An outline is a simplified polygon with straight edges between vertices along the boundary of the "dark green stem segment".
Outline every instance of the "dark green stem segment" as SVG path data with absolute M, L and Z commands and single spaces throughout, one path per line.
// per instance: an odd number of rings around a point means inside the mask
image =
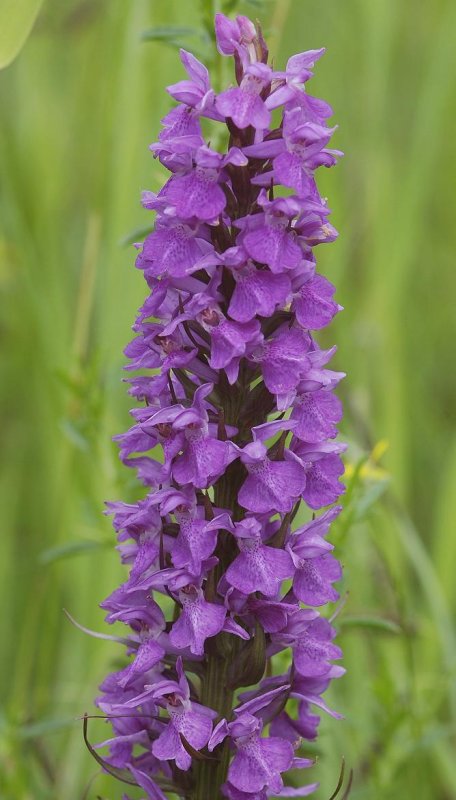
M 218 711 L 220 717 L 230 718 L 233 700 L 233 690 L 228 687 L 228 674 L 229 659 L 219 654 L 213 654 L 208 657 L 207 669 L 203 684 L 201 703 Z M 228 739 L 217 750 L 217 760 L 208 760 L 200 762 L 197 766 L 196 785 L 194 796 L 194 800 L 222 800 L 222 795 L 220 789 L 221 785 L 225 782 L 228 769 L 230 755 Z
M 200 700 L 202 704 L 217 711 L 219 719 L 225 718 L 229 720 L 232 712 L 234 689 L 231 683 L 230 669 L 239 648 L 240 641 L 230 634 L 221 633 L 213 640 L 208 642 L 207 647 L 206 666 L 201 686 Z M 222 800 L 220 789 L 221 785 L 225 782 L 230 758 L 229 744 L 228 739 L 217 749 L 213 759 L 199 762 L 196 766 L 196 779 L 193 800 Z M 219 563 L 214 580 L 216 586 L 228 557 L 228 543 L 222 532 L 221 554 L 225 557 Z
M 241 640 L 230 634 L 223 633 L 206 643 L 207 652 L 204 675 L 202 679 L 200 698 L 202 704 L 218 712 L 218 719 L 224 718 L 230 719 L 233 705 L 234 689 L 231 678 L 230 669 L 242 644 Z M 217 749 L 212 760 L 201 761 L 196 765 L 195 784 L 193 800 L 224 800 L 220 788 L 226 780 L 230 757 L 229 742 L 227 738 Z M 233 519 L 239 519 L 243 513 L 237 503 L 238 490 L 244 478 L 243 469 L 239 462 L 234 462 L 227 470 L 215 486 L 214 504 L 218 507 L 230 509 Z M 216 553 L 219 561 L 211 578 L 211 585 L 215 591 L 219 580 L 237 553 L 237 549 L 230 534 L 222 531 L 219 535 L 219 541 Z M 229 424 L 233 424 L 239 412 L 240 397 L 241 391 L 231 386 L 224 398 L 223 406 L 225 418 Z

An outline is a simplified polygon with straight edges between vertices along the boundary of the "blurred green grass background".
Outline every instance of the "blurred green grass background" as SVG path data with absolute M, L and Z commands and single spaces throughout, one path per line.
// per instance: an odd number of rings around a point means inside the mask
M 102 515 L 104 498 L 132 497 L 136 488 L 119 464 L 110 436 L 126 428 L 129 405 L 122 379 L 123 349 L 145 286 L 133 266 L 134 254 L 121 240 L 149 221 L 138 201 L 142 188 L 158 189 L 162 174 L 147 149 L 170 102 L 163 88 L 183 76 L 175 47 L 140 39 L 144 31 L 158 25 L 200 26 L 202 8 L 209 14 L 213 3 L 194 0 L 46 0 L 30 38 L 16 61 L 0 74 L 0 235 L 2 460 L 0 562 L 0 715 L 0 797 L 5 800 L 121 798 L 123 788 L 108 776 L 98 776 L 84 795 L 97 767 L 83 745 L 79 715 L 91 709 L 97 685 L 119 656 L 117 646 L 85 637 L 65 620 L 64 606 L 83 624 L 107 632 L 98 603 L 122 578 L 109 523 Z M 342 754 L 355 772 L 352 800 L 449 800 L 456 797 L 455 743 L 456 707 L 455 557 L 456 483 L 454 320 L 456 226 L 455 217 L 456 4 L 451 0 L 417 3 L 412 0 L 280 0 L 241 7 L 269 30 L 276 64 L 284 65 L 289 54 L 324 45 L 328 49 L 309 88 L 332 103 L 339 128 L 334 145 L 347 152 L 339 166 L 320 177 L 341 239 L 318 252 L 320 267 L 338 286 L 338 299 L 345 307 L 327 338 L 339 345 L 335 367 L 349 372 L 342 390 L 346 411 L 343 433 L 349 440 L 347 509 L 333 535 L 345 566 L 346 603 L 338 621 L 348 674 L 331 689 L 330 703 L 347 716 L 344 722 L 323 718 L 312 777 L 321 781 L 316 800 L 326 800 L 337 782 Z M 92 738 L 104 732 L 103 723 L 93 723 Z

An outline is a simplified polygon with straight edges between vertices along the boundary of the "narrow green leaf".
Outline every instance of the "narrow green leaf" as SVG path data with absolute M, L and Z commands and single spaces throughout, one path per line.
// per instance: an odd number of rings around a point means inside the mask
M 373 616 L 346 616 L 341 618 L 338 625 L 342 628 L 351 628 L 355 627 L 379 630 L 389 633 L 398 634 L 402 633 L 403 631 L 400 625 L 390 620 Z
M 88 716 L 84 714 L 83 725 L 83 737 L 88 750 L 93 757 L 104 770 L 115 777 L 119 780 L 130 785 L 137 786 L 138 784 L 132 779 L 131 774 L 124 770 L 119 769 L 112 766 L 95 751 L 88 740 L 87 730 L 88 724 Z
M 339 776 L 338 782 L 335 789 L 331 795 L 327 800 L 335 800 L 341 789 L 343 784 L 345 771 L 345 760 L 342 756 L 340 775 Z
M 354 776 L 354 772 L 351 768 L 349 775 L 349 779 L 344 793 L 342 797 L 342 800 L 347 800 L 351 792 L 353 781 Z
M 149 225 L 136 228 L 129 233 L 124 236 L 119 243 L 121 247 L 126 247 L 141 241 L 149 234 L 151 233 L 153 229 L 152 225 Z
M 133 786 L 138 786 L 137 782 L 133 780 L 131 774 L 125 770 L 119 769 L 111 765 L 96 752 L 88 740 L 88 721 L 89 717 L 86 713 L 83 718 L 83 735 L 86 746 L 93 757 L 104 770 L 121 781 Z M 181 797 L 181 789 L 174 784 L 169 779 L 154 776 L 155 783 L 166 791 L 177 793 Z
M 87 439 L 73 422 L 72 420 L 68 419 L 63 419 L 61 422 L 61 426 L 62 430 L 73 445 L 77 447 L 79 450 L 86 451 L 89 449 L 89 442 Z
M 223 14 L 228 15 L 232 13 L 236 10 L 236 7 L 238 4 L 237 0 L 226 0 L 222 3 L 222 7 L 221 9 Z
M 30 723 L 22 725 L 18 730 L 18 735 L 21 740 L 26 740 L 40 737 L 72 726 L 76 723 L 74 718 L 58 718 L 56 719 L 45 719 L 38 722 Z
M 201 751 L 197 750 L 190 744 L 182 733 L 179 734 L 183 746 L 189 755 L 193 758 L 198 761 L 217 761 L 221 760 L 214 756 L 210 755 L 206 752 Z
M 243 647 L 230 666 L 229 677 L 229 682 L 233 687 L 248 686 L 259 682 L 264 674 L 266 663 L 266 643 L 264 631 L 257 621 L 254 635 Z
M 39 556 L 39 563 L 45 565 L 67 558 L 105 548 L 111 545 L 110 541 L 83 540 L 70 542 L 66 544 L 46 549 Z
M 127 645 L 128 648 L 138 649 L 139 645 L 137 641 L 127 638 L 115 636 L 94 631 L 82 625 L 74 619 L 70 613 L 63 607 L 63 611 L 68 620 L 78 629 L 84 633 L 95 638 L 118 642 Z
M 177 37 L 185 37 L 194 35 L 198 35 L 198 29 L 180 26 L 174 26 L 158 26 L 147 30 L 142 33 L 141 39 L 145 41 L 175 41 Z
M 369 485 L 367 485 L 363 493 L 356 504 L 355 511 L 355 517 L 358 522 L 366 515 L 368 511 L 379 499 L 385 492 L 389 486 L 389 479 L 376 481 Z
M 39 11 L 42 4 L 42 0 L 0 0 L 0 69 L 8 66 L 18 54 L 24 45 L 32 29 Z

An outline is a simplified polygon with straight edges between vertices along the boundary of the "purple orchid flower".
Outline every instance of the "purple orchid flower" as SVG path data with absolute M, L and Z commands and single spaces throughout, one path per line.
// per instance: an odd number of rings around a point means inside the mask
M 216 107 L 220 114 L 231 119 L 238 128 L 243 129 L 250 125 L 259 130 L 263 130 L 269 127 L 271 117 L 270 113 L 260 95 L 271 83 L 272 70 L 266 65 L 261 63 L 255 63 L 248 66 L 245 70 L 240 86 L 229 89 L 219 95 L 216 100 Z
M 166 651 L 156 640 L 150 638 L 144 640 L 139 647 L 133 661 L 119 681 L 120 686 L 125 687 L 135 679 L 139 675 L 146 673 L 160 661 L 164 656 Z
M 322 349 L 317 338 L 339 310 L 334 287 L 317 269 L 316 246 L 336 239 L 327 201 L 319 195 L 316 170 L 334 164 L 340 152 L 328 148 L 336 128 L 327 125 L 333 109 L 304 90 L 323 49 L 293 55 L 283 71 L 271 66 L 261 29 L 245 16 L 215 15 L 217 50 L 232 59 L 235 83 L 215 94 L 207 67 L 185 49 L 179 53 L 186 75 L 167 90 L 177 105 L 164 115 L 162 132 L 149 150 L 168 172 L 168 180 L 160 191 L 142 193 L 143 209 L 154 212 L 153 230 L 137 248 L 136 265 L 146 280 L 145 298 L 133 324 L 134 339 L 126 346 L 129 393 L 136 401 L 129 430 L 115 437 L 122 463 L 136 471 L 138 494 L 128 503 L 107 503 L 117 537 L 117 548 L 129 577 L 101 603 L 108 624 L 124 623 L 126 635 L 106 637 L 127 648 L 125 666 L 104 679 L 97 705 L 109 719 L 113 734 L 95 747 L 107 749 L 106 764 L 153 800 L 174 796 L 253 800 L 309 796 L 318 784 L 306 782 L 299 789 L 287 785 L 286 772 L 308 769 L 313 763 L 298 750 L 304 740 L 316 739 L 320 711 L 339 718 L 324 702 L 324 691 L 345 671 L 332 663 L 342 657 L 323 606 L 337 600 L 341 569 L 328 535 L 341 506 L 332 506 L 302 525 L 294 522 L 301 505 L 313 510 L 331 506 L 343 492 L 342 444 L 337 439 L 342 407 L 334 392 L 344 374 L 327 367 L 337 348 Z
M 316 443 L 328 438 L 335 438 L 338 432 L 336 426 L 342 417 L 342 406 L 340 401 L 332 392 L 325 390 L 319 390 L 312 392 L 306 392 L 296 395 L 291 418 L 298 423 L 293 430 L 294 436 L 306 442 Z
M 245 219 L 237 220 L 237 226 L 247 231 L 242 238 L 242 245 L 252 259 L 268 266 L 273 273 L 280 273 L 288 269 L 292 269 L 298 266 L 304 255 L 293 231 L 289 230 L 290 220 L 297 215 L 300 209 L 298 201 L 293 198 L 280 198 L 270 201 L 262 190 L 258 199 L 258 203 L 264 210 L 263 215 L 259 214 Z
M 286 275 L 276 275 L 257 269 L 251 262 L 233 273 L 236 283 L 228 311 L 231 317 L 239 322 L 248 322 L 257 314 L 268 318 L 278 308 L 283 306 L 290 291 L 290 281 Z
M 300 286 L 293 299 L 293 306 L 298 322 L 302 327 L 312 329 L 320 329 L 329 324 L 335 315 L 342 307 L 333 301 L 332 298 L 336 288 L 327 280 L 323 276 L 315 275 Z
M 235 20 L 231 20 L 221 13 L 215 14 L 215 31 L 218 50 L 223 55 L 232 56 L 242 48 L 247 48 L 252 45 L 257 37 L 257 31 L 253 22 L 246 17 L 241 15 L 237 16 Z
M 291 576 L 293 572 L 293 564 L 285 551 L 262 544 L 261 525 L 255 518 L 250 517 L 235 525 L 233 533 L 237 540 L 240 553 L 230 565 L 226 573 L 227 582 L 245 594 L 249 594 L 258 591 L 268 597 L 276 596 L 283 581 Z
M 303 121 L 300 109 L 296 107 L 284 114 L 284 140 L 287 150 L 277 155 L 273 162 L 273 170 L 275 179 L 288 187 L 294 189 L 299 196 L 305 197 L 313 194 L 315 184 L 313 174 L 316 159 L 321 158 L 321 152 L 326 153 L 324 149 L 336 129 L 327 127 L 314 121 Z
M 298 328 L 291 328 L 285 325 L 276 331 L 272 337 L 254 350 L 250 356 L 252 360 L 261 363 L 262 371 L 265 384 L 270 392 L 277 395 L 282 395 L 296 388 L 299 383 L 310 369 L 311 363 L 306 353 L 311 348 L 311 338 L 306 332 Z
M 259 792 L 265 788 L 270 789 L 275 793 L 280 792 L 283 787 L 281 773 L 287 770 L 292 766 L 294 753 L 291 744 L 287 741 L 277 737 L 261 738 L 262 722 L 247 711 L 237 716 L 236 720 L 230 723 L 223 720 L 215 728 L 208 746 L 210 751 L 228 735 L 235 745 L 236 753 L 228 771 L 228 783 L 237 790 L 248 793 Z
M 266 513 L 275 510 L 281 512 L 289 512 L 294 504 L 303 492 L 305 488 L 305 471 L 301 462 L 290 450 L 284 449 L 284 460 L 271 460 L 268 456 L 268 450 L 262 441 L 278 431 L 293 427 L 293 422 L 280 421 L 263 425 L 252 429 L 254 441 L 244 447 L 240 454 L 241 460 L 247 468 L 248 476 L 241 488 L 238 497 L 239 504 L 251 512 Z
M 293 651 L 293 663 L 298 675 L 311 678 L 325 676 L 331 668 L 330 660 L 342 658 L 341 648 L 331 643 L 336 633 L 327 620 L 321 617 L 309 619 L 308 610 L 298 609 L 295 614 L 289 620 L 286 628 L 283 632 L 273 635 L 272 639 L 289 643 Z
M 340 564 L 331 554 L 327 554 L 312 558 L 304 558 L 293 550 L 291 554 L 296 571 L 293 580 L 293 590 L 296 597 L 308 605 L 317 607 L 330 602 L 335 602 L 339 597 L 339 593 L 333 588 L 332 584 L 340 580 L 342 576 Z
M 291 281 L 287 274 L 274 274 L 265 269 L 259 269 L 248 257 L 243 248 L 231 248 L 225 252 L 223 262 L 231 271 L 236 284 L 230 302 L 228 313 L 231 318 L 239 322 L 248 322 L 257 316 L 270 317 L 276 309 L 282 307 L 286 302 L 291 290 Z
M 213 250 L 209 242 L 198 232 L 203 233 L 197 226 L 193 228 L 178 221 L 174 218 L 169 218 L 161 223 L 158 228 L 146 238 L 141 251 L 136 260 L 136 266 L 144 271 L 146 277 L 151 276 L 156 277 L 165 273 L 176 278 L 182 277 L 199 269 L 198 262 L 205 256 Z
M 180 491 L 170 491 L 166 499 L 161 505 L 161 512 L 164 513 L 172 511 L 179 527 L 179 532 L 172 547 L 171 555 L 174 567 L 187 567 L 196 575 L 200 574 L 202 562 L 213 554 L 217 543 L 218 531 L 222 529 L 229 529 L 231 522 L 228 514 L 224 513 L 218 515 L 211 520 L 207 520 L 197 514 L 202 510 L 197 506 L 196 497 L 187 495 Z
M 212 729 L 212 721 L 216 716 L 216 712 L 190 700 L 190 688 L 183 670 L 182 659 L 178 658 L 176 662 L 176 667 L 178 682 L 170 681 L 159 682 L 155 687 L 153 697 L 163 704 L 169 716 L 169 722 L 156 740 L 152 746 L 152 752 L 155 757 L 162 760 L 174 760 L 178 768 L 186 771 L 190 768 L 192 761 L 191 757 L 183 745 L 181 735 L 195 750 L 201 750 L 209 741 Z
M 179 599 L 182 605 L 182 610 L 179 618 L 174 624 L 171 630 L 170 637 L 170 643 L 179 648 L 189 647 L 192 653 L 201 656 L 204 652 L 204 644 L 207 638 L 214 636 L 221 631 L 225 624 L 226 611 L 223 605 L 209 603 L 205 600 L 203 590 L 191 584 L 182 588 L 179 594 Z
M 247 164 L 247 159 L 238 149 L 233 147 L 226 156 L 222 156 L 205 145 L 201 145 L 194 153 L 194 160 L 195 166 L 185 175 L 172 177 L 165 188 L 165 197 L 175 215 L 181 219 L 190 220 L 194 218 L 204 222 L 215 221 L 225 208 L 226 198 L 220 183 L 224 176 L 223 169 L 227 164 L 234 164 L 240 166 Z
M 240 358 L 245 355 L 248 346 L 252 346 L 260 339 L 260 330 L 258 320 L 243 322 L 234 322 L 224 317 L 220 309 L 213 305 L 203 309 L 200 315 L 200 321 L 205 330 L 210 333 L 211 341 L 211 349 L 210 366 L 217 370 L 224 368 L 230 383 L 234 383 L 237 379 L 238 375 Z
M 346 487 L 338 480 L 344 472 L 344 466 L 339 453 L 345 449 L 345 445 L 328 443 L 316 445 L 299 442 L 292 447 L 294 452 L 305 468 L 306 474 L 306 484 L 303 490 L 303 496 L 308 506 L 316 510 L 333 503 L 344 493 Z
M 199 488 L 203 488 L 216 478 L 237 455 L 235 448 L 228 442 L 222 441 L 212 436 L 209 429 L 207 408 L 204 400 L 214 387 L 210 384 L 204 384 L 197 389 L 194 395 L 193 405 L 189 408 L 177 405 L 155 412 L 143 426 L 145 431 L 154 430 L 158 425 L 166 426 L 167 441 L 171 441 L 168 451 L 164 448 L 165 455 L 169 459 L 174 459 L 172 469 L 173 476 L 180 485 L 191 483 Z
M 313 50 L 307 51 L 294 55 L 289 58 L 285 71 L 282 76 L 282 80 L 278 85 L 275 91 L 268 100 L 268 108 L 276 108 L 284 104 L 286 108 L 295 102 L 302 103 L 307 99 L 307 93 L 302 90 L 302 86 L 312 75 L 312 69 L 316 61 L 320 59 L 325 52 L 325 48 Z M 328 115 L 326 116 L 332 116 L 332 109 Z
M 180 57 L 183 65 L 188 75 L 188 80 L 184 80 L 172 85 L 167 88 L 168 93 L 177 101 L 184 104 L 183 107 L 187 112 L 191 108 L 205 116 L 217 118 L 214 107 L 215 96 L 210 84 L 210 79 L 208 70 L 193 54 L 181 48 Z

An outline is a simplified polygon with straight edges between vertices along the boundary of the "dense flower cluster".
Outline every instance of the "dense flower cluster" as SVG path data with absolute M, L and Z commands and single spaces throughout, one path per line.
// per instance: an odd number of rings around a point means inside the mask
M 220 14 L 215 18 L 219 53 L 233 58 L 237 85 L 216 95 L 206 67 L 185 50 L 180 53 L 188 78 L 167 89 L 178 103 L 164 119 L 159 141 L 150 148 L 172 175 L 158 194 L 144 193 L 143 205 L 156 213 L 154 230 L 140 247 L 136 263 L 151 290 L 134 324 L 135 337 L 128 347 L 130 392 L 141 404 L 131 411 L 135 424 L 117 439 L 123 464 L 135 469 L 147 492 L 136 504 L 109 503 L 123 563 L 130 565 L 129 579 L 103 603 L 109 624 L 119 620 L 127 625 L 128 666 L 104 680 L 98 705 L 114 728 L 106 764 L 143 788 L 149 798 L 163 800 L 168 792 L 195 799 L 264 800 L 269 796 L 301 797 L 313 791 L 315 783 L 295 790 L 284 785 L 283 774 L 311 763 L 299 754 L 301 739 L 314 740 L 319 720 L 313 707 L 328 711 L 321 694 L 344 669 L 331 663 L 342 656 L 330 624 L 316 609 L 339 598 L 334 586 L 342 572 L 326 536 L 340 508 L 334 505 L 342 491 L 341 444 L 335 440 L 342 406 L 332 391 L 344 374 L 326 368 L 334 349 L 322 350 L 312 334 L 329 324 L 339 309 L 331 283 L 316 271 L 315 246 L 338 235 L 328 221 L 329 209 L 316 188 L 315 169 L 333 165 L 339 152 L 326 148 L 334 129 L 327 125 L 331 107 L 303 90 L 323 49 L 292 56 L 284 72 L 271 68 L 261 32 L 245 16 L 230 20 Z M 202 136 L 201 117 L 226 127 L 227 152 L 216 152 Z M 293 522 L 302 500 L 312 511 L 332 506 L 297 528 Z

